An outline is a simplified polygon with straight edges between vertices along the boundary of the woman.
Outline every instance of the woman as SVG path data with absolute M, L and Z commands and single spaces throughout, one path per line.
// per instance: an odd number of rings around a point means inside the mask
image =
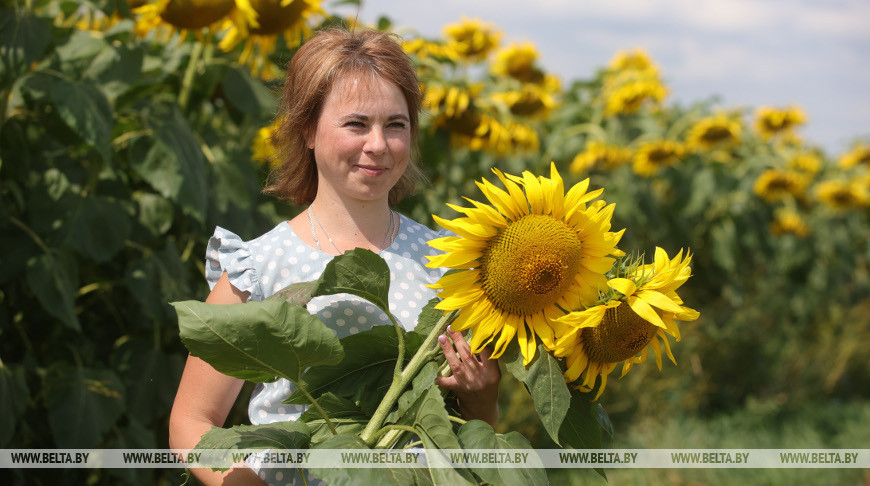
M 338 29 L 323 31 L 304 44 L 291 60 L 283 92 L 280 113 L 283 123 L 274 137 L 284 163 L 272 176 L 265 191 L 308 208 L 297 216 L 249 243 L 219 227 L 208 243 L 206 274 L 212 289 L 206 303 L 230 304 L 263 299 L 291 283 L 316 279 L 331 258 L 353 248 L 365 248 L 379 253 L 391 269 L 391 310 L 405 329 L 413 329 L 420 310 L 434 294 L 426 285 L 435 282 L 443 273 L 425 268 L 426 255 L 435 254 L 425 243 L 438 234 L 390 209 L 411 189 L 421 173 L 414 160 L 421 96 L 413 65 L 391 35 L 370 31 L 352 33 Z M 190 356 L 185 367 L 170 418 L 170 446 L 174 449 L 191 449 L 212 426 L 222 426 L 244 382 L 224 375 L 200 359 Z M 486 352 L 474 357 L 461 334 L 450 332 L 454 345 L 443 335 L 439 341 L 454 375 L 438 379 L 438 385 L 455 392 L 465 419 L 481 419 L 493 424 L 497 417 L 499 369 Z M 352 295 L 315 297 L 307 306 L 341 337 L 390 321 L 380 309 Z M 298 419 L 302 408 L 281 403 L 293 390 L 292 384 L 284 380 L 256 387 L 248 409 L 253 424 Z M 245 466 L 222 473 L 195 469 L 196 477 L 205 484 L 291 481 L 280 471 L 264 468 L 259 475 Z

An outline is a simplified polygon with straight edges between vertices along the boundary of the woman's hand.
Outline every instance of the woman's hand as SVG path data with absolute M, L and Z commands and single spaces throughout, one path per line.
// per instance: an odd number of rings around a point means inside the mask
M 439 336 L 439 341 L 448 364 L 452 372 L 452 376 L 436 378 L 436 384 L 443 388 L 454 392 L 457 397 L 460 410 L 464 418 L 468 420 L 477 419 L 483 420 L 494 426 L 498 418 L 498 396 L 501 374 L 497 360 L 490 360 L 492 350 L 487 348 L 476 354 L 471 353 L 470 347 L 461 332 L 454 332 L 448 327 L 449 340 L 446 334 Z

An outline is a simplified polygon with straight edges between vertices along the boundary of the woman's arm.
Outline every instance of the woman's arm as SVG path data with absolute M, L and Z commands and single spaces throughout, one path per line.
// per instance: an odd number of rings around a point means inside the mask
M 202 435 L 214 426 L 222 427 L 245 381 L 219 373 L 209 364 L 197 357 L 189 356 L 184 369 L 170 416 L 169 427 L 169 444 L 172 449 L 194 449 Z M 254 472 L 244 464 L 240 464 L 226 472 L 218 472 L 207 469 L 190 469 L 203 485 L 224 484 L 264 484 Z M 246 302 L 249 293 L 240 291 L 231 285 L 225 272 L 220 278 L 206 300 L 209 304 L 230 304 Z
M 457 397 L 460 410 L 464 418 L 468 420 L 477 419 L 485 421 L 494 427 L 498 419 L 499 414 L 498 403 L 499 385 L 501 373 L 497 360 L 488 359 L 492 353 L 492 349 L 486 348 L 476 355 L 471 352 L 470 347 L 461 332 L 454 332 L 448 328 L 450 339 L 445 335 L 439 336 L 439 342 L 452 372 L 452 376 L 436 378 L 436 384 L 455 393 Z

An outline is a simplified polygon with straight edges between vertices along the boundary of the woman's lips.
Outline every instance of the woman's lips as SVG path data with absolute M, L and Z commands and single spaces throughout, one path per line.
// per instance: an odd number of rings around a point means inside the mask
M 356 167 L 358 167 L 360 171 L 370 176 L 378 176 L 386 173 L 388 169 L 386 167 L 372 166 L 364 166 L 360 165 Z

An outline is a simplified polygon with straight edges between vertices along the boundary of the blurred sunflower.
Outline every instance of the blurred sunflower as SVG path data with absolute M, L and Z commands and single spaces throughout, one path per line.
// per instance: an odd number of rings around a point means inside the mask
M 581 174 L 597 168 L 605 170 L 612 170 L 623 165 L 631 159 L 631 152 L 629 149 L 617 146 L 613 146 L 597 140 L 587 141 L 584 151 L 575 156 L 570 165 L 569 169 L 572 173 Z
M 326 12 L 321 8 L 320 0 L 235 0 L 238 5 L 238 11 L 229 17 L 233 20 L 228 30 L 218 46 L 225 51 L 230 51 L 244 41 L 244 45 L 238 61 L 248 66 L 254 74 L 259 75 L 269 66 L 268 56 L 275 51 L 279 37 L 283 37 L 284 41 L 289 48 L 297 47 L 312 31 L 309 25 L 315 17 L 326 17 Z M 268 73 L 270 77 L 276 74 L 273 70 Z
M 456 61 L 460 60 L 458 54 L 445 44 L 439 42 L 431 41 L 419 37 L 412 39 L 403 41 L 402 45 L 403 49 L 407 54 L 417 56 L 418 59 L 434 58 L 445 59 Z
M 858 165 L 864 165 L 870 168 L 870 145 L 866 145 L 860 144 L 850 151 L 841 156 L 838 163 L 840 168 L 844 169 L 848 169 Z
M 498 47 L 502 35 L 492 27 L 476 19 L 469 19 L 463 17 L 460 22 L 445 26 L 444 32 L 448 40 L 448 47 L 458 54 L 462 60 L 473 62 L 485 60 L 491 52 Z
M 532 84 L 525 84 L 518 90 L 495 93 L 491 95 L 492 99 L 505 105 L 513 115 L 535 119 L 545 118 L 558 104 L 556 100 L 552 95 L 536 85 Z
M 667 88 L 653 71 L 623 70 L 611 76 L 606 76 L 601 93 L 605 102 L 604 111 L 606 115 L 630 114 L 638 112 L 641 108 L 648 104 L 656 107 L 667 95 Z
M 138 35 L 143 36 L 151 32 L 162 33 L 167 40 L 170 35 L 178 30 L 183 36 L 189 31 L 193 31 L 198 37 L 202 28 L 214 29 L 233 12 L 236 7 L 236 0 L 155 0 L 143 4 L 132 11 L 138 16 L 134 30 Z
M 806 116 L 802 110 L 798 107 L 794 107 L 786 109 L 779 109 L 768 106 L 762 106 L 756 111 L 755 124 L 758 134 L 765 140 L 780 135 L 792 135 L 793 129 L 797 126 L 806 123 Z
M 252 159 L 261 164 L 268 164 L 271 169 L 276 168 L 281 162 L 279 157 L 278 150 L 272 143 L 272 136 L 279 128 L 281 123 L 280 120 L 275 120 L 271 125 L 258 129 L 257 133 L 251 145 Z
M 805 196 L 809 180 L 804 174 L 788 170 L 776 169 L 767 169 L 759 175 L 754 184 L 753 189 L 756 194 L 768 202 L 776 202 L 788 197 L 801 198 Z
M 477 184 L 491 205 L 484 204 L 468 199 L 474 208 L 448 206 L 466 215 L 451 221 L 434 216 L 438 224 L 458 235 L 429 241 L 431 246 L 446 253 L 431 257 L 428 266 L 458 269 L 463 271 L 448 273 L 432 286 L 443 300 L 435 307 L 442 310 L 461 310 L 451 326 L 455 331 L 474 328 L 470 344 L 474 353 L 495 340 L 493 358 L 498 358 L 516 335 L 526 365 L 534 358 L 537 339 L 550 350 L 566 327 L 554 321 L 565 311 L 594 303 L 607 282 L 605 275 L 622 252 L 615 247 L 624 232 L 609 232 L 614 206 L 598 201 L 588 204 L 601 194 L 601 189 L 588 192 L 589 179 L 574 186 L 565 195 L 563 182 L 555 166 L 551 163 L 551 178 L 537 177 L 527 171 L 519 177 L 492 170 L 508 190 L 502 190 L 484 179 Z
M 632 166 L 634 172 L 639 175 L 645 177 L 649 177 L 655 174 L 661 169 L 672 165 L 681 160 L 685 152 L 684 146 L 678 142 L 667 140 L 658 140 L 644 143 L 639 147 L 635 153 Z
M 809 152 L 803 152 L 795 155 L 788 159 L 787 164 L 787 168 L 809 175 L 817 174 L 822 169 L 822 159 L 818 154 Z
M 700 119 L 690 129 L 685 142 L 688 150 L 693 151 L 706 151 L 734 146 L 740 144 L 742 128 L 739 120 L 726 114 L 722 113 Z
M 580 380 L 578 387 L 588 391 L 594 388 L 597 377 L 602 377 L 595 400 L 599 398 L 606 386 L 608 375 L 623 362 L 622 377 L 636 364 L 646 361 L 647 346 L 653 349 L 659 371 L 662 367 L 660 339 L 669 358 L 676 364 L 667 339 L 666 334 L 680 341 L 680 332 L 675 320 L 690 321 L 697 319 L 701 315 L 695 310 L 684 306 L 676 291 L 691 276 L 690 255 L 682 256 L 682 250 L 671 260 L 663 249 L 656 248 L 654 263 L 647 265 L 631 265 L 623 278 L 618 276 L 607 281 L 608 288 L 618 292 L 601 304 L 560 317 L 557 321 L 571 328 L 557 342 L 553 355 L 566 358 L 565 378 L 568 383 Z
M 816 187 L 816 197 L 818 201 L 828 206 L 839 210 L 863 208 L 870 206 L 870 197 L 867 193 L 867 188 L 858 183 L 835 180 L 829 180 L 818 183 Z
M 524 83 L 531 83 L 540 84 L 544 82 L 545 78 L 544 72 L 535 65 L 538 55 L 537 48 L 531 43 L 527 42 L 522 44 L 512 44 L 501 49 L 496 54 L 490 69 L 491 73 L 497 76 L 508 76 Z
M 779 236 L 786 234 L 792 234 L 800 238 L 804 238 L 810 234 L 810 230 L 804 220 L 799 213 L 789 209 L 780 209 L 775 212 L 774 220 L 770 225 L 770 230 L 774 235 Z
M 609 71 L 620 71 L 629 70 L 658 72 L 658 68 L 652 60 L 647 51 L 642 48 L 638 48 L 631 51 L 623 50 L 618 51 L 608 64 Z

